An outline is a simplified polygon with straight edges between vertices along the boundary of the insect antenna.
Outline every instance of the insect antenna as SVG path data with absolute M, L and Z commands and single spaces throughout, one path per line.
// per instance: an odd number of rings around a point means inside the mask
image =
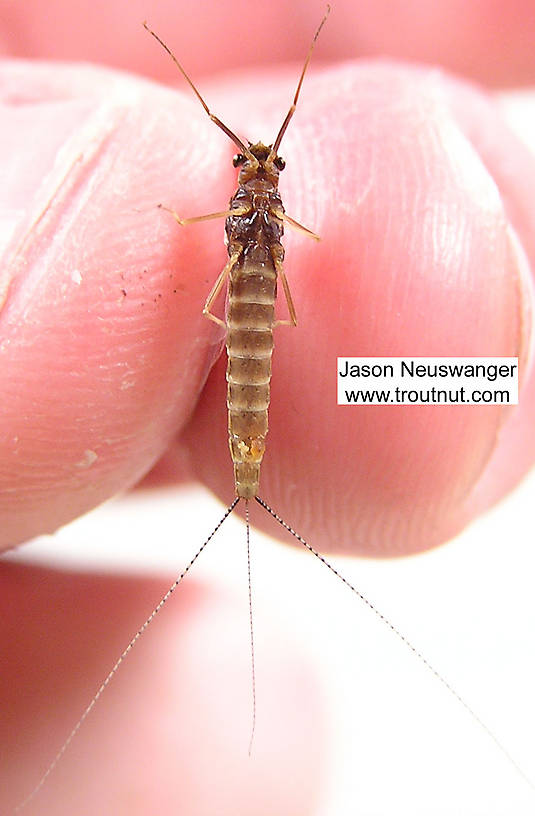
M 215 527 L 199 548 L 195 554 L 161 599 L 141 626 L 120 655 L 77 722 L 38 782 L 28 796 L 14 808 L 13 813 L 18 814 L 34 799 L 55 769 L 91 712 L 128 655 L 186 575 L 211 540 L 235 508 L 240 500 L 237 496 L 227 509 Z
M 152 30 L 148 27 L 146 20 L 143 24 L 144 28 L 151 34 L 170 56 L 181 73 L 192 89 L 199 100 L 208 116 L 236 145 L 242 154 L 252 158 L 250 151 L 240 139 L 220 119 L 211 112 L 208 106 L 193 82 L 188 75 L 171 50 L 161 38 Z
M 306 71 L 310 62 L 316 41 L 326 21 L 331 9 L 330 5 L 327 5 L 326 11 L 317 29 L 310 46 L 298 83 L 292 104 L 285 118 L 269 154 L 268 161 L 273 160 L 277 155 L 280 144 L 291 119 L 295 111 Z
M 526 773 L 498 738 L 473 709 L 444 677 L 424 656 L 400 630 L 362 593 L 345 578 L 324 556 L 313 547 L 272 509 L 262 498 L 256 495 L 255 500 L 262 507 L 288 532 L 321 562 L 361 600 L 408 648 L 424 665 L 446 689 L 463 707 L 474 721 L 487 735 L 511 765 L 533 791 L 535 793 L 535 783 Z

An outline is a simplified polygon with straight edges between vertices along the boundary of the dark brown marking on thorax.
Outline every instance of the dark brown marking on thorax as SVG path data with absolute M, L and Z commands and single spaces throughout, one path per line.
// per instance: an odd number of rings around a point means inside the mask
M 281 239 L 284 231 L 281 216 L 284 210 L 278 187 L 279 170 L 272 161 L 268 161 L 271 149 L 260 143 L 249 147 L 255 161 L 245 158 L 240 169 L 238 189 L 230 200 L 230 210 L 237 209 L 240 214 L 228 216 L 225 226 L 229 255 L 240 246 L 246 259 L 249 254 L 262 254 L 267 257 L 273 247 L 278 246 L 281 252 Z

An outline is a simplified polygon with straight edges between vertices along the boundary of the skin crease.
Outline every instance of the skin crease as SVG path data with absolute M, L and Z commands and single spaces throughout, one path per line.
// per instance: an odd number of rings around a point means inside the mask
M 535 443 L 531 421 L 535 386 L 527 366 L 521 407 L 507 414 L 497 409 L 359 409 L 357 424 L 351 411 L 334 406 L 333 361 L 337 354 L 503 354 L 529 358 L 531 294 L 528 272 L 535 249 L 530 199 L 535 173 L 532 156 L 504 123 L 498 104 L 467 84 L 424 69 L 372 62 L 320 70 L 321 42 L 315 71 L 306 79 L 302 103 L 280 150 L 288 163 L 280 184 L 289 214 L 321 234 L 320 246 L 291 233 L 286 236 L 287 272 L 298 311 L 299 328 L 277 330 L 268 452 L 262 472 L 261 493 L 319 548 L 382 554 L 414 552 L 441 542 L 514 485 L 533 461 Z M 232 498 L 231 471 L 224 429 L 224 359 L 211 368 L 220 350 L 220 332 L 200 315 L 200 308 L 225 257 L 221 223 L 183 228 L 153 206 L 160 201 L 186 216 L 222 209 L 235 187 L 231 146 L 181 85 L 182 95 L 96 69 L 7 63 L 2 70 L 3 117 L 1 161 L 9 165 L 12 184 L 1 188 L 10 227 L 0 279 L 3 401 L 0 464 L 0 529 L 4 548 L 53 529 L 136 481 L 168 450 L 153 480 L 199 475 L 228 502 Z M 296 68 L 275 74 L 270 68 L 227 84 L 202 82 L 202 91 L 217 114 L 244 137 L 273 139 L 295 85 Z M 106 592 L 99 575 L 87 586 L 80 577 L 67 576 L 75 590 L 70 609 L 88 595 L 84 626 L 95 613 L 104 620 L 98 636 L 117 618 L 119 649 L 141 615 L 127 616 L 131 595 L 158 596 L 152 581 L 140 581 L 101 612 L 91 600 Z M 51 755 L 88 699 L 84 686 L 68 712 L 62 695 L 51 712 L 58 732 L 34 737 L 29 768 Z M 17 17 L 18 47 L 5 37 L 7 54 L 31 55 L 31 42 L 52 43 L 40 55 L 54 57 L 52 20 L 64 19 L 62 6 L 44 22 L 35 11 L 27 28 Z M 30 614 L 59 592 L 63 575 L 52 576 L 52 589 L 31 569 L 27 586 L 9 572 L 5 586 L 33 599 Z M 151 19 L 197 79 L 198 36 L 184 36 L 180 25 Z M 51 704 L 33 685 L 11 702 L 8 734 L 23 724 L 29 698 L 38 714 Z M 169 652 L 169 633 L 150 646 L 171 688 L 183 676 Z M 146 53 L 146 65 L 172 77 L 166 57 L 136 28 L 134 53 Z M 149 789 L 128 804 L 128 813 L 143 812 L 161 788 L 159 775 L 147 773 Z M 226 64 L 225 37 L 219 27 L 207 52 L 215 67 Z M 300 62 L 307 39 L 302 18 L 285 56 Z M 156 694 L 145 710 L 159 721 L 169 709 L 169 693 Z M 473 73 L 496 85 L 504 78 L 487 56 Z M 230 665 L 218 687 L 222 699 L 247 670 Z M 308 751 L 301 756 L 302 767 L 316 767 L 315 742 L 296 724 Z M 59 783 L 39 813 L 57 813 L 63 793 Z M 115 640 L 93 674 L 99 681 L 118 652 Z M 312 722 L 321 730 L 321 706 L 312 687 L 308 705 Z M 340 43 L 346 35 L 337 6 L 328 23 Z M 12 631 L 3 631 L 2 653 L 20 636 L 20 612 Z M 177 647 L 184 665 L 199 652 L 188 639 Z M 70 30 L 87 40 L 108 40 L 101 23 L 93 39 L 79 23 Z M 27 666 L 18 651 L 8 690 Z M 202 707 L 207 696 L 192 683 L 188 698 Z M 110 796 L 123 794 L 124 779 L 109 779 Z M 296 683 L 304 667 L 299 663 L 289 669 L 288 687 Z M 160 747 L 169 764 L 177 747 L 171 739 Z M 532 78 L 532 63 L 514 75 L 517 82 Z M 287 796 L 278 812 L 296 812 L 295 800 Z M 135 699 L 137 670 L 132 675 L 125 697 Z M 101 803 L 96 788 L 84 801 L 94 808 Z M 314 790 L 299 812 L 313 812 Z M 48 672 L 58 672 L 57 655 L 52 650 Z M 93 740 L 100 745 L 108 730 L 103 724 Z M 310 30 L 321 13 L 306 12 Z M 190 672 L 203 677 L 211 670 L 201 665 Z M 310 426 L 308 416 L 322 416 L 322 424 Z M 30 620 L 22 630 L 36 642 Z M 257 812 L 243 796 L 243 812 Z M 166 12 L 179 21 L 180 7 Z M 61 37 L 79 50 L 75 37 Z M 482 34 L 474 25 L 471 43 Z M 88 778 L 103 771 L 90 767 Z

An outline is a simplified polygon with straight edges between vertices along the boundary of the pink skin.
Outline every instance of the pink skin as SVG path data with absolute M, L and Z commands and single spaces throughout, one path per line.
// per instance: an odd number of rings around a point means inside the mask
M 253 757 L 247 755 L 251 726 L 250 658 L 245 646 L 244 607 L 233 598 L 202 588 L 192 580 L 185 582 L 150 632 L 129 656 L 127 665 L 112 683 L 36 799 L 25 812 L 47 816 L 162 813 L 204 816 L 216 812 L 222 816 L 313 813 L 322 781 L 326 737 L 316 678 L 297 648 L 270 619 L 272 610 L 257 605 L 257 625 L 270 652 L 262 655 L 262 705 L 258 712 Z M 140 624 L 140 610 L 148 610 L 167 587 L 167 579 L 113 577 L 95 574 L 82 575 L 8 565 L 3 571 L 1 601 L 3 628 L 2 652 L 9 648 L 11 658 L 0 674 L 1 723 L 3 752 L 0 809 L 4 815 L 29 791 L 61 744 L 124 647 L 126 633 L 133 633 Z
M 162 0 L 150 5 L 144 0 L 105 3 L 95 15 L 93 0 L 78 0 L 75 4 L 60 0 L 27 0 L 23 3 L 9 3 L 4 0 L 1 17 L 4 22 L 3 53 L 11 56 L 91 61 L 138 72 L 174 83 L 176 78 L 172 64 L 163 61 L 157 51 L 149 49 L 139 23 L 149 16 L 151 25 L 179 47 L 181 59 L 194 77 L 255 65 L 269 65 L 301 59 L 307 34 L 319 21 L 326 7 L 324 0 L 293 4 L 290 12 L 284 0 L 264 5 L 256 18 L 251 16 L 251 4 L 245 0 L 235 0 L 231 3 L 196 2 L 194 15 L 191 5 L 179 0 Z M 413 0 L 409 2 L 336 0 L 329 22 L 329 32 L 320 46 L 322 56 L 333 60 L 382 55 L 441 65 L 453 72 L 489 85 L 500 86 L 526 85 L 535 80 L 535 59 L 534 55 L 535 19 L 531 0 L 483 0 L 467 3 L 462 0 Z M 265 36 L 258 36 L 259 24 L 264 28 Z
M 506 126 L 494 101 L 469 85 L 423 68 L 372 62 L 318 70 L 307 78 L 302 104 L 280 149 L 288 164 L 280 183 L 288 213 L 321 234 L 320 245 L 292 232 L 286 236 L 287 272 L 298 311 L 299 329 L 277 329 L 268 451 L 262 471 L 261 494 L 320 549 L 379 555 L 415 552 L 442 542 L 514 486 L 534 461 L 535 439 L 532 420 L 535 383 L 528 367 L 533 294 L 528 274 L 535 251 L 531 200 L 535 174 L 533 157 Z M 225 431 L 224 358 L 220 357 L 221 333 L 199 310 L 225 257 L 221 222 L 181 228 L 154 205 L 161 201 L 185 216 L 223 209 L 235 186 L 231 144 L 206 118 L 181 84 L 182 95 L 97 68 L 7 63 L 2 68 L 3 128 L 3 262 L 0 268 L 1 337 L 0 544 L 4 549 L 61 525 L 140 479 L 165 452 L 152 481 L 197 476 L 229 502 L 233 490 Z M 336 355 L 519 355 L 525 378 L 521 404 L 515 412 L 491 408 L 336 408 L 334 384 Z M 268 70 L 201 89 L 215 111 L 243 137 L 272 139 L 287 108 L 297 71 Z M 125 594 L 101 608 L 104 580 L 67 577 L 90 600 L 79 612 L 87 641 L 89 621 L 99 614 L 110 649 L 95 675 L 99 680 L 140 615 L 127 616 L 131 597 L 157 595 L 152 581 L 131 582 Z M 88 699 L 84 689 L 70 708 L 61 692 L 52 714 L 58 733 L 32 736 L 31 767 L 50 755 Z M 54 56 L 54 18 L 71 33 L 63 4 L 54 12 L 47 6 L 47 26 L 36 10 L 20 41 Z M 64 576 L 51 575 L 52 589 L 8 571 L 5 587 L 40 610 L 45 598 L 65 592 Z M 195 78 L 200 36 L 156 19 L 149 21 L 172 43 Z M 68 615 L 56 650 L 47 646 L 51 671 L 68 677 L 91 656 L 74 657 L 62 646 L 81 624 Z M 113 46 L 136 43 L 132 50 L 171 77 L 167 56 L 138 28 L 129 36 L 114 29 Z M 12 703 L 9 735 L 24 727 L 28 710 L 48 710 L 50 699 L 34 683 Z M 315 740 L 303 732 L 308 717 L 321 730 L 321 707 L 312 688 L 295 725 L 306 745 L 298 768 L 315 767 Z M 149 790 L 129 804 L 129 813 L 144 812 L 162 786 L 158 768 L 181 753 L 171 735 L 161 746 L 160 762 L 147 777 Z M 159 664 L 172 689 L 184 681 L 169 651 L 170 633 L 149 645 Z M 142 697 L 148 723 L 169 712 L 171 692 Z M 112 793 L 132 789 L 131 770 L 141 760 L 126 754 L 123 777 L 105 780 Z M 216 66 L 225 64 L 225 35 L 213 27 L 214 46 L 203 50 Z M 232 662 L 218 688 L 224 707 L 226 694 L 246 671 Z M 36 644 L 31 620 L 20 634 L 20 615 L 10 603 L 19 642 Z M 344 3 L 329 21 L 344 54 Z M 136 700 L 140 667 L 127 673 L 122 695 Z M 57 813 L 65 788 L 51 781 L 49 813 Z M 188 638 L 177 646 L 183 663 L 200 655 Z M 303 21 L 285 56 L 301 59 Z M 101 21 L 93 39 L 83 26 L 83 38 L 106 44 L 109 30 Z M 500 79 L 481 58 L 476 72 L 495 84 Z M 298 660 L 289 669 L 288 686 L 296 684 L 304 669 Z M 94 747 L 115 724 L 94 724 Z M 188 698 L 203 706 L 207 694 L 193 683 Z M 22 649 L 13 664 L 16 676 L 24 676 L 26 655 Z M 198 599 L 193 589 L 184 604 L 196 621 Z M 297 812 L 296 802 L 288 793 L 277 812 Z M 202 775 L 206 747 L 198 746 L 196 772 Z M 97 784 L 83 800 L 98 808 Z M 312 811 L 316 788 L 303 803 L 300 812 Z M 83 784 L 103 773 L 103 767 L 92 766 Z M 274 531 L 268 519 L 255 512 L 255 521 Z M 149 724 L 139 739 L 157 740 Z M 117 620 L 117 641 L 108 630 L 109 620 Z M 130 5 L 127 19 L 144 19 Z M 75 38 L 62 36 L 81 55 Z M 254 812 L 245 796 L 242 812 Z M 7 695 L 15 680 L 6 673 Z M 193 666 L 196 677 L 211 670 Z
M 262 471 L 261 494 L 320 548 L 379 554 L 414 552 L 440 543 L 515 484 L 532 462 L 535 442 L 530 421 L 534 387 L 527 371 L 531 294 L 526 269 L 534 251 L 530 199 L 535 173 L 530 154 L 501 121 L 491 102 L 470 87 L 425 70 L 367 63 L 330 69 L 308 78 L 307 97 L 283 143 L 288 166 L 280 180 L 288 212 L 322 234 L 320 245 L 295 232 L 286 235 L 287 273 L 298 309 L 299 329 L 277 329 L 268 449 Z M 223 221 L 180 228 L 156 203 L 171 204 L 180 214 L 191 215 L 223 209 L 236 181 L 230 158 L 234 148 L 189 97 L 119 76 L 113 85 L 107 72 L 86 67 L 61 73 L 55 67 L 6 64 L 3 81 L 20 103 L 7 108 L 2 159 L 19 170 L 18 189 L 2 188 L 15 223 L 2 268 L 3 410 L 1 536 L 3 547 L 52 530 L 140 478 L 165 451 L 230 502 L 233 491 L 226 436 L 224 357 L 210 370 L 221 349 L 222 330 L 202 317 L 200 307 L 226 255 L 221 239 Z M 524 365 L 524 393 L 517 411 L 488 407 L 338 408 L 334 396 L 335 357 L 357 352 L 361 355 L 519 355 Z M 275 135 L 295 72 L 284 80 L 266 79 L 260 96 L 251 85 L 212 96 L 240 133 Z M 54 102 L 36 107 L 20 104 L 34 94 Z M 40 150 L 29 160 L 39 126 Z M 257 513 L 258 523 L 274 527 Z

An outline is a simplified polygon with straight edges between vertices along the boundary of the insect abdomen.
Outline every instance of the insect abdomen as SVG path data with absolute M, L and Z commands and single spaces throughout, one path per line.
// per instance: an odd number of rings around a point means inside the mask
M 227 394 L 229 441 L 231 455 L 234 465 L 236 495 L 242 498 L 254 498 L 258 493 L 260 466 L 265 448 L 265 440 L 268 429 L 268 409 L 270 398 L 271 361 L 273 342 L 274 307 L 276 292 L 276 272 L 271 257 L 264 253 L 262 258 L 254 257 L 254 253 L 245 253 L 231 270 L 227 314 L 227 351 L 228 355 L 227 376 L 228 387 Z

